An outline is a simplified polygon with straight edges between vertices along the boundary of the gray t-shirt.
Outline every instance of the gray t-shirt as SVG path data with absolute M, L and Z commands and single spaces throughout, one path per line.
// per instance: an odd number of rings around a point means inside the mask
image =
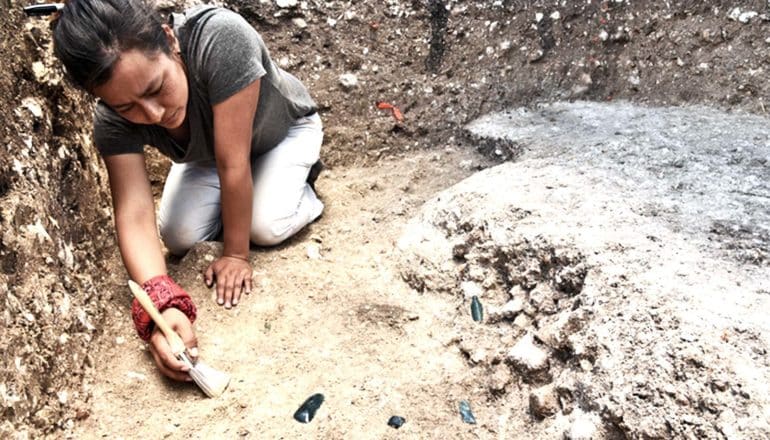
M 161 127 L 153 125 L 139 125 L 127 121 L 101 101 L 97 103 L 94 116 L 94 141 L 100 153 L 106 155 L 142 152 L 145 145 L 153 146 L 175 162 L 212 161 L 214 157 L 213 105 L 222 102 L 261 77 L 258 107 L 253 124 L 252 145 L 252 157 L 274 148 L 287 134 L 289 128 L 295 120 L 316 110 L 316 105 L 300 81 L 274 64 L 263 41 L 255 29 L 239 15 L 229 10 L 207 6 L 199 6 L 189 9 L 183 14 L 173 14 L 172 22 L 187 70 L 189 93 L 187 115 L 190 131 L 190 142 L 186 145 L 180 145 Z

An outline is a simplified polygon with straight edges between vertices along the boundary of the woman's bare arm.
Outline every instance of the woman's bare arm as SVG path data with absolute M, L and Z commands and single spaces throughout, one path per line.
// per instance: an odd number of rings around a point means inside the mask
M 166 274 L 167 270 L 162 252 L 156 224 L 154 200 L 146 171 L 144 154 L 122 154 L 104 157 L 104 160 L 108 171 L 113 204 L 118 243 L 124 264 L 131 278 L 140 284 L 157 275 Z
M 225 100 L 213 106 L 215 155 L 221 187 L 221 198 L 224 244 L 223 256 L 207 268 L 205 275 L 207 283 L 211 283 L 216 277 L 218 302 L 227 308 L 238 303 L 243 290 L 250 292 L 252 285 L 251 268 L 248 262 L 252 213 L 253 184 L 250 158 L 251 152 L 252 127 L 258 103 L 260 87 L 259 79 Z

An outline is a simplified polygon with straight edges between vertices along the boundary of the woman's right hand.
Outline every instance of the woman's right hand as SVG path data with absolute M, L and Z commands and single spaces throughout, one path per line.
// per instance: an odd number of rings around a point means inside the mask
M 153 331 L 149 341 L 149 348 L 156 363 L 161 372 L 166 376 L 172 379 L 180 381 L 190 381 L 192 380 L 188 373 L 189 369 L 186 365 L 176 358 L 171 349 L 164 335 L 156 326 Z M 197 358 L 197 339 L 190 321 L 185 314 L 175 308 L 169 308 L 160 313 L 170 326 L 182 339 L 188 349 L 188 353 L 193 359 Z

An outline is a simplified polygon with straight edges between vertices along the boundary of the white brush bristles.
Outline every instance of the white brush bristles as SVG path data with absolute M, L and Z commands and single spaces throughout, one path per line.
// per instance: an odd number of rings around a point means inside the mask
M 179 356 L 185 363 L 192 366 L 189 372 L 191 378 L 208 397 L 218 397 L 223 393 L 229 384 L 230 378 L 226 373 L 216 370 L 212 368 L 200 361 L 194 364 L 187 357 L 184 353 Z

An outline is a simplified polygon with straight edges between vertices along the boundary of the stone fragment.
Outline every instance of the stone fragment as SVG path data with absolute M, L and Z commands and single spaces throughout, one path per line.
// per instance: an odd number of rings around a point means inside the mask
M 340 75 L 339 80 L 340 84 L 344 90 L 349 91 L 357 87 L 358 85 L 358 80 L 356 75 L 351 73 L 347 73 Z
M 520 298 L 516 298 L 507 302 L 506 304 L 499 308 L 491 308 L 488 312 L 488 322 L 496 322 L 507 319 L 509 320 L 517 317 L 522 311 L 524 306 L 523 302 Z
M 528 333 L 509 351 L 507 359 L 522 376 L 525 382 L 534 383 L 549 383 L 551 379 L 548 356 L 545 351 L 534 344 L 534 339 L 532 333 Z
M 597 429 L 593 420 L 589 417 L 585 415 L 579 415 L 574 421 L 568 430 L 564 434 L 565 440 L 590 440 L 595 438 Z
M 298 2 L 298 0 L 276 0 L 276 3 L 279 8 L 291 8 L 297 6 Z
M 557 309 L 555 300 L 557 299 L 558 295 L 550 286 L 545 283 L 541 283 L 529 292 L 529 303 L 541 313 L 551 314 L 556 313 Z
M 320 251 L 320 247 L 316 244 L 312 243 L 307 245 L 306 252 L 309 259 L 317 260 L 322 258 Z
M 530 327 L 532 325 L 532 321 L 530 317 L 523 313 L 522 313 L 518 315 L 517 315 L 513 322 L 513 325 L 521 329 L 525 329 Z
M 488 386 L 491 392 L 498 393 L 504 392 L 506 388 L 511 381 L 511 373 L 509 367 L 503 363 L 498 363 L 492 367 L 492 372 L 488 378 Z
M 479 296 L 483 293 L 483 289 L 478 283 L 471 281 L 465 281 L 461 283 L 460 287 L 463 293 L 464 298 L 468 299 L 472 299 L 473 296 Z
M 547 385 L 536 389 L 531 392 L 529 398 L 529 404 L 530 412 L 535 416 L 541 419 L 555 415 L 559 410 L 559 406 L 553 385 Z
M 22 106 L 28 110 L 34 117 L 39 119 L 43 117 L 43 113 L 40 101 L 36 98 L 32 97 L 27 97 L 22 100 Z
M 306 28 L 308 26 L 306 21 L 302 18 L 297 17 L 292 19 L 292 23 L 299 28 L 302 29 Z

